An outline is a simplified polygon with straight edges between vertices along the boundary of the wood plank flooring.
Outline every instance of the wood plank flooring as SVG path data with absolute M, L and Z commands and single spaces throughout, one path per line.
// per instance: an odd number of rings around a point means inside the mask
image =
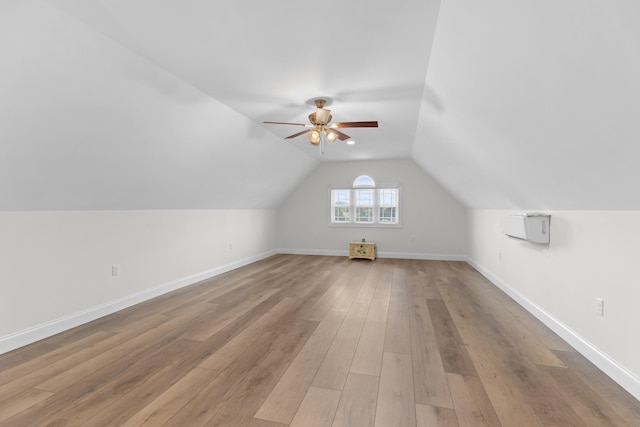
M 229 426 L 233 427 L 344 426 L 491 426 L 640 426 L 640 403 L 468 265 L 460 262 L 382 259 L 373 261 L 321 256 L 278 255 L 174 292 L 0 356 L 0 426 Z

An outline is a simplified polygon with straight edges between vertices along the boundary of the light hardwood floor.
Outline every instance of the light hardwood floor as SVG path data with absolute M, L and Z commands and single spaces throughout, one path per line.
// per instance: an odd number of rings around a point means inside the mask
M 640 426 L 640 403 L 465 263 L 457 262 L 380 259 L 372 261 L 332 257 L 279 255 L 163 296 L 23 348 L 0 356 L 0 426 L 247 426 L 251 427 L 316 426 L 525 426 Z

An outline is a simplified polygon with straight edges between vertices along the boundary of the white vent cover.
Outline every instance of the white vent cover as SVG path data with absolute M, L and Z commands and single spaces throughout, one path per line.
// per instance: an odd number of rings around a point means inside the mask
M 549 243 L 550 239 L 550 215 L 539 213 L 526 213 L 528 214 L 508 215 L 501 217 L 501 229 L 503 233 L 509 236 L 525 240 L 536 243 Z

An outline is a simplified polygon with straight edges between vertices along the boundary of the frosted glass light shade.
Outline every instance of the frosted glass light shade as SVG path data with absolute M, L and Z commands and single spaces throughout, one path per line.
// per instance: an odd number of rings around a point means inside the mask
M 311 144 L 314 145 L 319 145 L 320 141 L 320 132 L 314 129 L 308 133 L 308 138 Z
M 328 123 L 331 111 L 322 108 L 318 108 L 316 112 L 316 122 L 320 124 L 326 124 Z

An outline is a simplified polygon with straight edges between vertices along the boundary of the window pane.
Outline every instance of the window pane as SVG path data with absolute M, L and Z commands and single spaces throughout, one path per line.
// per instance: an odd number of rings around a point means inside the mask
M 397 223 L 397 211 L 395 207 L 381 207 L 379 211 L 379 221 L 382 223 Z
M 349 208 L 348 206 L 346 207 L 343 206 L 339 207 L 335 207 L 334 210 L 334 214 L 333 221 L 336 222 L 348 222 L 350 221 L 349 212 Z
M 332 204 L 335 205 L 349 205 L 350 201 L 350 190 L 346 189 L 340 189 L 336 190 L 332 190 Z
M 365 175 L 361 175 L 356 178 L 353 183 L 353 187 L 375 187 L 375 183 L 373 179 L 369 176 Z
M 373 208 L 369 207 L 356 207 L 356 216 L 355 221 L 358 222 L 373 222 Z
M 332 209 L 331 222 L 350 222 L 350 209 L 351 191 L 348 189 L 336 189 L 331 191 L 331 197 Z
M 364 190 L 365 189 L 355 190 L 355 206 L 373 206 L 374 190 L 370 189 Z
M 380 206 L 397 206 L 398 196 L 398 189 L 379 189 L 379 200 Z

